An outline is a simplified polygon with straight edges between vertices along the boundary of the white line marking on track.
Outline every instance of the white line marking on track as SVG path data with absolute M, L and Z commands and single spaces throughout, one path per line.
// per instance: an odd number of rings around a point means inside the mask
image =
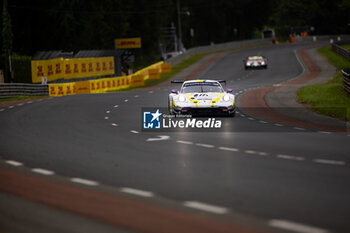
M 245 150 L 244 152 L 247 154 L 257 154 L 257 152 L 253 150 Z
M 228 209 L 223 207 L 212 205 L 204 203 L 193 201 L 186 201 L 185 203 L 184 201 L 184 206 L 200 210 L 217 214 L 224 214 L 228 213 Z
M 105 117 L 106 120 L 110 119 L 108 118 L 110 117 Z
M 5 109 L 0 109 L 0 112 L 5 111 Z
M 279 127 L 283 127 L 284 125 L 276 123 L 274 125 Z
M 213 148 L 216 146 L 208 144 L 197 143 L 194 145 L 207 148 Z
M 183 144 L 191 145 L 194 143 L 192 142 L 186 141 L 178 140 L 175 142 Z
M 82 184 L 91 186 L 95 186 L 99 184 L 98 182 L 90 180 L 80 178 L 76 178 L 77 177 L 69 179 L 73 182 Z
M 258 152 L 258 155 L 265 156 L 267 156 L 269 154 L 265 152 Z
M 115 123 L 110 124 L 115 127 L 117 127 L 119 125 Z
M 246 119 L 252 120 L 256 120 L 254 118 L 249 117 Z
M 146 191 L 130 188 L 124 187 L 125 188 L 121 188 L 121 191 L 125 193 L 141 196 L 146 197 L 152 197 L 155 195 L 152 192 Z
M 8 160 L 4 162 L 6 162 L 6 163 L 11 165 L 14 166 L 22 166 L 23 164 L 23 163 L 11 160 Z
M 23 104 L 24 103 L 21 103 L 17 104 L 17 106 L 22 106 Z
M 125 99 L 124 102 L 128 102 L 128 99 Z
M 219 150 L 230 151 L 235 152 L 240 151 L 238 149 L 229 147 L 218 147 Z
M 327 134 L 331 134 L 331 132 L 323 131 L 317 131 L 320 133 Z
M 264 121 L 260 120 L 262 121 L 260 121 L 258 122 L 265 124 L 269 122 Z
M 33 103 L 33 101 L 29 101 L 29 102 L 26 103 L 29 104 Z
M 8 109 L 10 109 L 14 108 L 14 106 L 9 106 Z
M 157 134 L 158 138 L 149 138 L 145 141 L 151 142 L 149 141 L 159 141 L 166 140 L 170 139 L 170 136 L 164 135 L 158 135 Z
M 295 232 L 304 233 L 326 233 L 330 231 L 327 231 L 327 230 L 315 227 L 302 224 L 289 221 L 285 220 L 273 219 L 268 222 L 268 225 L 274 227 L 278 228 Z
M 304 131 L 306 129 L 298 127 L 294 127 L 294 129 Z
M 147 92 L 150 94 L 155 93 L 152 91 Z
M 136 98 L 137 98 L 140 96 L 138 95 L 133 96 Z
M 139 132 L 135 130 L 130 130 L 131 133 L 138 134 Z
M 44 175 L 53 175 L 56 174 L 52 171 L 44 169 L 38 168 L 33 168 L 32 171 L 36 173 L 38 173 Z
M 278 153 L 277 158 L 283 159 L 294 160 L 301 161 L 305 159 L 303 157 L 295 156 L 287 155 L 279 154 Z
M 245 117 L 245 115 L 244 114 L 240 114 L 241 117 Z
M 106 114 L 109 114 L 110 113 L 109 109 L 107 112 L 106 110 Z
M 114 109 L 115 108 L 119 107 L 119 105 L 114 105 Z
M 343 161 L 332 160 L 324 159 L 313 159 L 312 161 L 316 163 L 326 164 L 335 165 L 339 165 L 341 166 L 347 164 Z

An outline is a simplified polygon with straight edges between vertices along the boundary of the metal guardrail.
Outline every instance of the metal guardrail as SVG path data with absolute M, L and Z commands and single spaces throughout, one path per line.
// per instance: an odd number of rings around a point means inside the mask
M 350 45 L 350 40 L 347 41 L 342 41 L 341 43 L 339 42 L 334 42 L 331 47 L 332 47 L 332 50 L 345 58 L 350 61 L 350 52 L 344 48 L 340 46 L 343 44 L 345 44 L 349 43 Z
M 21 96 L 44 96 L 49 95 L 49 90 L 48 85 L 35 84 L 11 83 L 9 84 L 0 84 L 0 98 L 7 98 Z
M 350 93 L 350 68 L 346 68 L 342 70 L 343 78 L 343 88 L 349 95 Z

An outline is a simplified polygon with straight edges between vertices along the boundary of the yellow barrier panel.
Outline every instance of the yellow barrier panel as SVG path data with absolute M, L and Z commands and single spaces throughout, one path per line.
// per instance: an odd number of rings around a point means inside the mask
M 160 75 L 158 69 L 154 68 L 150 69 L 148 69 L 148 73 L 149 77 L 150 80 L 157 79 L 161 78 L 160 77 Z
M 143 86 L 144 84 L 144 79 L 142 75 L 132 75 L 131 78 L 131 87 L 136 87 Z
M 43 61 L 33 60 L 31 62 L 32 78 L 32 82 L 35 83 L 41 83 L 41 82 L 42 77 L 45 77 L 46 73 L 45 67 L 46 68 L 42 62 Z
M 160 72 L 163 73 L 167 73 L 171 72 L 171 64 L 169 63 L 164 63 L 160 65 L 162 66 L 161 67 Z
M 77 94 L 100 93 L 104 93 L 110 91 L 118 90 L 130 87 L 136 87 L 144 85 L 145 76 L 151 79 L 159 78 L 159 73 L 170 72 L 171 68 L 170 64 L 164 64 L 162 61 L 151 66 L 145 68 L 137 72 L 133 75 L 85 81 L 57 84 L 49 84 L 49 92 L 50 96 L 60 96 Z M 100 73 L 114 72 L 114 61 L 110 58 L 86 58 L 73 61 L 70 59 L 55 59 L 44 61 L 32 61 L 32 72 L 38 72 L 31 78 L 36 78 L 35 80 L 41 82 L 41 75 L 47 72 L 53 72 L 52 76 L 59 77 L 67 72 L 67 76 L 73 78 L 78 72 L 79 76 L 84 75 L 91 76 L 91 73 L 97 73 L 94 70 L 94 65 Z M 58 70 L 62 72 L 57 72 Z
M 47 81 L 53 81 L 59 79 L 77 79 L 87 77 L 113 75 L 115 66 L 113 57 L 100 57 L 96 58 L 79 58 L 67 59 L 59 58 L 47 60 L 31 60 L 32 80 L 33 83 L 40 83 L 43 77 L 47 77 Z
M 64 62 L 64 79 L 70 79 L 74 77 L 73 69 L 73 65 L 72 64 L 71 59 L 64 59 L 63 64 Z
M 80 82 L 76 82 L 75 87 L 76 85 L 76 93 L 79 94 L 89 94 L 90 92 L 90 82 L 88 81 L 78 81 Z

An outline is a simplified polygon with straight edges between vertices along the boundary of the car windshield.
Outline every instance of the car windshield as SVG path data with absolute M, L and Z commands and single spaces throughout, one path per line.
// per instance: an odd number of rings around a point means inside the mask
M 187 83 L 183 85 L 181 92 L 184 93 L 205 92 L 223 92 L 223 90 L 220 84 L 213 82 L 208 83 L 204 82 L 199 82 L 197 83 Z

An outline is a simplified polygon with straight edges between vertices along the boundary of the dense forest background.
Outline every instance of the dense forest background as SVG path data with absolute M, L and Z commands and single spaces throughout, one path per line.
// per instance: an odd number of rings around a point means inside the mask
M 19 0 L 6 0 L 12 28 L 13 39 L 11 52 L 23 55 L 32 55 L 39 50 L 54 50 L 73 51 L 99 49 L 114 49 L 114 38 L 142 37 L 142 48 L 138 52 L 141 57 L 147 57 L 151 60 L 159 60 L 159 40 L 164 32 L 164 27 L 169 27 L 172 21 L 177 28 L 177 0 L 58 0 L 54 1 L 40 0 L 23 1 Z M 254 38 L 259 37 L 259 32 L 265 28 L 274 28 L 279 38 L 287 38 L 293 29 L 303 27 L 307 28 L 314 27 L 313 34 L 350 34 L 350 0 L 214 0 L 180 0 L 182 25 L 183 43 L 185 48 L 213 43 Z M 2 37 L 0 43 L 3 49 L 4 42 Z M 4 27 L 2 16 L 1 22 L 2 32 Z M 189 33 L 192 28 L 193 34 Z

